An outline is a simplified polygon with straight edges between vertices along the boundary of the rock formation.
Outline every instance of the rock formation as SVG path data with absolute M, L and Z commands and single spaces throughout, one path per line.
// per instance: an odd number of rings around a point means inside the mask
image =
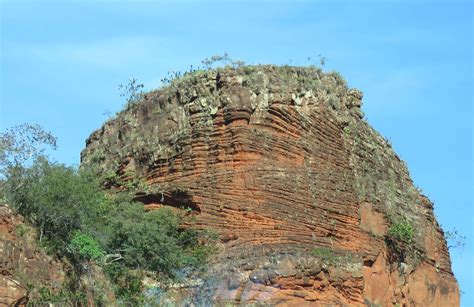
M 107 122 L 90 136 L 81 157 L 83 166 L 93 167 L 102 174 L 109 174 L 109 188 L 134 189 L 137 199 L 150 209 L 168 206 L 187 211 L 195 217 L 189 226 L 216 230 L 220 236 L 219 251 L 201 285 L 182 289 L 181 300 L 211 302 L 255 302 L 300 306 L 310 305 L 429 306 L 459 306 L 458 286 L 451 270 L 450 258 L 443 233 L 434 217 L 432 203 L 414 187 L 406 166 L 393 151 L 389 142 L 368 125 L 361 110 L 362 94 L 358 89 L 349 89 L 339 73 L 325 73 L 314 67 L 246 66 L 189 72 L 161 89 L 144 94 L 141 99 Z M 414 228 L 413 238 L 401 247 L 389 239 L 389 230 L 398 221 L 404 221 Z
M 64 298 L 64 301 L 49 304 L 50 302 L 38 300 L 51 298 L 67 288 L 72 265 L 64 259 L 58 259 L 48 254 L 38 241 L 38 230 L 27 223 L 21 215 L 15 213 L 8 205 L 0 203 L 0 306 L 44 306 L 48 305 L 55 306 L 72 306 L 76 304 Z M 105 277 L 100 267 L 90 263 L 89 272 L 93 279 L 86 276 L 80 278 L 86 294 L 85 301 L 88 306 L 94 306 L 94 300 L 97 294 L 95 289 L 100 286 L 105 297 L 104 302 L 111 304 L 115 299 L 111 285 Z
M 43 287 L 54 290 L 60 289 L 64 282 L 65 278 L 65 274 L 63 268 L 63 264 L 55 260 L 38 247 L 36 236 L 36 230 L 23 223 L 23 218 L 15 213 L 7 206 L 3 204 L 0 207 L 0 253 L 1 257 L 0 268 L 0 306 L 23 306 L 28 300 L 30 288 L 34 286 Z

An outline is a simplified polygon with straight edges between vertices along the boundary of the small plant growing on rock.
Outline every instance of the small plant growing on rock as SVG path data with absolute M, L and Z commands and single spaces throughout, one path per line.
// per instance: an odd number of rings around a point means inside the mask
M 143 94 L 142 90 L 145 86 L 142 84 L 137 83 L 137 79 L 133 78 L 129 80 L 129 81 L 127 85 L 120 84 L 119 87 L 120 92 L 120 96 L 126 98 L 126 103 L 125 107 L 128 108 L 139 101 L 142 98 Z
M 421 256 L 420 252 L 415 247 L 415 243 L 414 239 L 415 235 L 415 230 L 411 222 L 407 219 L 403 217 L 396 217 L 394 221 L 390 227 L 386 236 L 385 240 L 390 252 L 392 260 L 400 263 L 403 262 L 411 261 L 413 264 L 419 260 Z
M 390 227 L 388 235 L 394 239 L 405 242 L 406 243 L 412 243 L 414 236 L 414 228 L 410 222 L 406 219 L 402 218 L 397 221 L 393 224 Z
M 28 230 L 27 226 L 26 226 L 23 224 L 18 224 L 20 225 L 16 226 L 15 230 L 15 234 L 20 237 L 26 236 L 24 235 L 27 234 Z
M 205 67 L 207 69 L 211 69 L 215 64 L 220 63 L 224 65 L 225 66 L 231 66 L 235 69 L 241 67 L 245 65 L 245 62 L 240 60 L 235 60 L 230 57 L 226 51 L 223 55 L 215 55 L 208 58 L 203 59 L 201 62 Z
M 232 62 L 232 60 L 229 56 L 227 52 L 226 52 L 222 55 L 215 55 L 208 58 L 206 58 L 200 62 L 208 69 L 210 69 L 211 68 L 213 64 L 221 62 L 222 63 L 226 64 L 230 62 Z
M 325 247 L 315 247 L 311 252 L 311 253 L 314 257 L 319 258 L 325 263 L 330 264 L 334 263 L 337 259 L 337 257 L 332 249 Z
M 324 67 L 325 63 L 326 65 L 327 59 L 326 57 L 321 55 L 320 53 L 319 55 L 318 55 L 321 67 Z
M 445 236 L 448 246 L 450 250 L 454 248 L 460 248 L 465 246 L 465 243 L 466 237 L 459 232 L 455 227 L 454 229 L 446 231 L 445 232 Z

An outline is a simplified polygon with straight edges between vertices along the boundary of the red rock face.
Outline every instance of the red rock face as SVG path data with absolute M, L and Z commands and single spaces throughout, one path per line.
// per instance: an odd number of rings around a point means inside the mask
M 142 101 L 123 112 L 92 134 L 82 155 L 83 166 L 94 166 L 102 172 L 114 172 L 136 188 L 137 199 L 149 209 L 169 206 L 190 212 L 196 219 L 188 226 L 213 229 L 220 234 L 221 250 L 209 273 L 214 283 L 206 283 L 200 290 L 212 293 L 208 298 L 211 302 L 221 301 L 246 302 L 259 301 L 288 306 L 340 304 L 345 305 L 384 305 L 459 306 L 458 286 L 450 268 L 450 260 L 443 234 L 434 217 L 431 203 L 414 188 L 405 165 L 392 150 L 389 144 L 366 123 L 360 110 L 362 95 L 358 90 L 348 88 L 338 74 L 324 74 L 315 68 L 260 66 L 195 73 L 174 82 L 163 90 L 146 94 Z M 389 228 L 399 216 L 414 225 L 415 233 L 410 252 L 401 259 L 388 247 L 385 239 Z M 196 289 L 194 295 L 204 295 Z
M 36 239 L 36 234 L 34 229 L 23 224 L 23 219 L 19 216 L 13 213 L 9 207 L 5 205 L 0 205 L 0 306 L 24 306 L 28 302 L 29 286 L 39 286 L 48 288 L 54 291 L 61 288 L 65 279 L 65 275 L 62 264 L 54 260 L 43 251 L 37 248 Z
M 42 290 L 46 290 L 50 293 L 57 294 L 62 290 L 67 290 L 67 286 L 70 285 L 70 276 L 72 266 L 64 259 L 58 259 L 48 255 L 44 249 L 39 246 L 37 229 L 27 224 L 21 215 L 15 213 L 8 205 L 0 204 L 0 306 L 29 306 L 46 305 L 46 302 L 38 303 L 39 298 L 47 300 L 47 296 L 41 294 Z M 88 267 L 93 280 L 83 276 L 80 282 L 87 299 L 87 306 L 95 306 L 95 300 L 100 292 L 106 304 L 113 305 L 115 301 L 112 287 L 105 277 L 100 267 L 92 264 Z M 74 304 L 70 300 L 52 303 L 49 305 L 69 306 Z

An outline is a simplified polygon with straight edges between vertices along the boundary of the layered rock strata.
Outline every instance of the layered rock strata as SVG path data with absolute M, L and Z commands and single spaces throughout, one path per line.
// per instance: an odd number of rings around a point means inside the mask
M 287 305 L 360 305 L 459 306 L 458 286 L 451 270 L 449 255 L 443 233 L 434 217 L 432 203 L 415 188 L 406 166 L 394 152 L 389 142 L 368 125 L 361 110 L 362 92 L 350 88 L 338 73 L 324 73 L 316 67 L 279 67 L 271 65 L 216 69 L 190 72 L 159 90 L 149 92 L 90 136 L 81 157 L 83 167 L 91 167 L 108 176 L 109 187 L 120 189 L 133 189 L 137 198 L 149 210 L 166 206 L 187 212 L 195 217 L 189 226 L 216 230 L 220 236 L 220 253 L 211 266 L 208 280 L 187 290 L 190 297 L 206 298 L 211 302 L 263 302 Z M 415 229 L 413 240 L 402 254 L 395 252 L 387 239 L 389 228 L 399 220 L 407 221 Z

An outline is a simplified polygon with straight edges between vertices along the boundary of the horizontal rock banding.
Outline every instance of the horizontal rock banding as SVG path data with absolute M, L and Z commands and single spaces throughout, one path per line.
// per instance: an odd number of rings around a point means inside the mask
M 380 263 L 389 276 L 396 266 L 378 259 L 388 257 L 384 238 L 393 214 L 405 216 L 416 226 L 416 247 L 423 256 L 422 262 L 440 272 L 438 277 L 450 280 L 450 293 L 458 289 L 450 268 L 449 256 L 441 230 L 435 221 L 429 201 L 416 191 L 406 168 L 385 140 L 362 119 L 360 91 L 348 88 L 338 74 L 325 74 L 315 68 L 258 66 L 233 69 L 229 68 L 189 74 L 160 90 L 146 94 L 142 101 L 124 111 L 91 135 L 81 156 L 83 166 L 93 166 L 103 172 L 112 171 L 127 180 L 130 174 L 146 183 L 146 189 L 137 190 L 137 200 L 142 200 L 149 209 L 169 206 L 190 211 L 196 217 L 189 226 L 214 229 L 218 232 L 225 247 L 221 259 L 245 259 L 256 254 L 265 255 L 298 251 L 306 253 L 319 246 L 351 253 L 366 264 Z M 407 282 L 388 278 L 389 295 L 381 295 L 370 286 L 369 277 L 363 278 L 361 265 L 359 278 L 349 278 L 343 283 L 333 285 L 334 291 L 326 293 L 327 301 L 313 287 L 310 293 L 300 292 L 292 296 L 299 300 L 306 297 L 324 302 L 364 303 L 363 298 L 370 296 L 371 302 L 387 302 L 401 298 Z

